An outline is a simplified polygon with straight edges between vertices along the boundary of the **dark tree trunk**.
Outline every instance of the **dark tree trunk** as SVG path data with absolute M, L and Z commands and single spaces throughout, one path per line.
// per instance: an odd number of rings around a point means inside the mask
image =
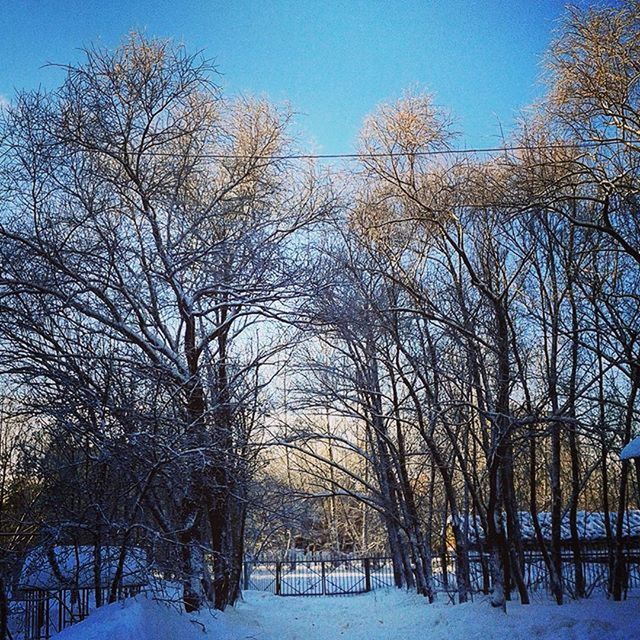
M 570 420 L 568 441 L 571 463 L 571 494 L 569 506 L 569 519 L 575 580 L 575 598 L 585 598 L 585 579 L 584 575 L 580 539 L 577 522 L 578 503 L 580 494 L 580 465 L 577 438 L 576 395 L 577 390 L 579 335 L 578 310 L 574 295 L 574 288 L 573 277 L 569 284 L 569 298 L 571 305 L 571 321 L 572 331 L 571 354 L 571 367 L 567 403 L 567 414 Z M 573 246 L 573 233 L 570 241 Z
M 615 534 L 615 549 L 611 590 L 611 594 L 614 600 L 618 601 L 622 599 L 626 580 L 626 563 L 624 553 L 624 518 L 627 508 L 629 471 L 630 465 L 630 460 L 623 460 L 621 473 Z M 640 369 L 633 366 L 631 374 L 631 389 L 627 402 L 623 446 L 631 440 L 631 430 L 634 418 L 635 403 L 640 383 Z
M 0 640 L 4 640 L 9 638 L 8 623 L 8 600 L 5 579 L 1 569 L 0 570 Z
M 576 441 L 575 422 L 570 426 L 569 437 L 569 448 L 571 459 L 571 485 L 572 489 L 569 510 L 569 519 L 571 538 L 571 544 L 573 559 L 575 579 L 575 598 L 585 598 L 585 581 L 582 558 L 582 551 L 581 547 L 577 521 L 578 503 L 580 491 L 580 480 L 578 450 Z
M 507 526 L 511 575 L 519 592 L 521 604 L 530 604 L 528 592 L 523 576 L 524 564 L 524 556 L 514 488 L 513 483 L 513 453 L 510 445 L 506 452 L 506 457 L 502 469 L 503 477 L 504 503 Z
M 549 572 L 550 580 L 550 588 L 552 593 L 558 603 L 558 594 L 562 595 L 562 577 L 556 573 L 556 567 L 548 551 L 547 544 L 542 531 L 538 517 L 537 494 L 537 465 L 536 442 L 534 437 L 530 437 L 530 511 L 537 542 L 542 554 L 545 565 Z
M 102 591 L 102 569 L 101 546 L 100 534 L 96 533 L 94 537 L 93 554 L 93 566 L 95 606 L 97 608 L 101 607 L 103 602 Z

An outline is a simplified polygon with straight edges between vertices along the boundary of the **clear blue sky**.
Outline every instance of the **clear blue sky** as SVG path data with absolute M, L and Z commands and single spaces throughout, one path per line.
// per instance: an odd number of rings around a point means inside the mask
M 185 43 L 190 50 L 202 49 L 214 61 L 222 75 L 219 81 L 228 93 L 242 92 L 268 96 L 278 102 L 287 100 L 300 115 L 297 123 L 306 140 L 315 141 L 317 151 L 325 153 L 351 151 L 363 117 L 383 100 L 397 98 L 404 89 L 417 86 L 434 93 L 437 103 L 451 110 L 463 135 L 460 146 L 492 146 L 499 143 L 500 125 L 508 132 L 516 113 L 540 94 L 540 58 L 550 41 L 565 2 L 557 0 L 172 0 L 0 0 L 0 96 L 10 98 L 16 88 L 52 87 L 60 82 L 60 71 L 42 66 L 47 62 L 66 63 L 80 60 L 79 48 L 95 40 L 114 47 L 130 29 L 143 30 L 150 36 L 169 36 Z

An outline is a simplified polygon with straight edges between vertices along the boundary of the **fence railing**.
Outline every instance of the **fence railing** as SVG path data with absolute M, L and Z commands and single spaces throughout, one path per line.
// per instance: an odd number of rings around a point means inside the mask
M 597 591 L 606 592 L 609 584 L 610 572 L 612 568 L 612 554 L 606 549 L 593 549 L 585 546 L 581 551 L 580 560 L 584 583 L 584 588 L 587 595 Z M 537 550 L 526 550 L 524 554 L 523 577 L 529 592 L 551 592 L 551 578 L 542 553 Z M 469 556 L 471 590 L 476 593 L 487 592 L 491 589 L 488 555 L 472 551 Z M 627 550 L 624 554 L 624 564 L 625 592 L 640 588 L 640 556 L 637 551 Z M 455 570 L 456 556 L 447 556 L 447 572 L 442 571 L 442 557 L 434 558 L 434 582 L 438 588 L 439 583 L 445 583 L 443 590 L 457 590 Z M 563 550 L 561 554 L 563 587 L 566 594 L 576 595 L 576 566 L 572 550 Z
M 291 595 L 347 595 L 368 592 L 378 588 L 394 586 L 391 558 L 383 557 L 351 558 L 333 557 L 333 558 L 282 560 L 268 560 L 260 559 L 244 562 L 243 588 L 265 591 L 284 596 Z
M 18 610 L 18 618 L 22 618 L 22 623 L 17 631 L 17 636 L 23 640 L 48 640 L 53 635 L 74 624 L 83 620 L 95 607 L 95 590 L 91 588 L 74 588 L 53 590 L 33 589 L 24 590 L 12 603 Z M 117 590 L 117 601 L 135 595 L 143 589 L 142 585 L 124 586 Z
M 248 560 L 244 563 L 242 588 L 265 591 L 278 595 L 346 595 L 366 592 L 395 585 L 391 557 L 345 557 L 325 555 L 319 558 L 298 558 L 287 560 L 263 558 Z M 612 556 L 608 549 L 585 546 L 581 553 L 581 567 L 587 596 L 596 591 L 607 592 Z M 542 554 L 539 550 L 526 550 L 524 554 L 524 581 L 531 592 L 550 592 L 550 576 Z M 432 581 L 436 591 L 449 593 L 452 597 L 458 590 L 456 571 L 457 559 L 455 554 L 440 554 L 432 558 Z M 488 554 L 472 551 L 469 555 L 469 578 L 472 593 L 488 593 L 491 588 Z M 640 589 L 640 549 L 626 549 L 624 553 L 625 569 L 625 592 Z M 576 593 L 575 565 L 572 551 L 566 549 L 562 551 L 564 591 L 570 595 Z

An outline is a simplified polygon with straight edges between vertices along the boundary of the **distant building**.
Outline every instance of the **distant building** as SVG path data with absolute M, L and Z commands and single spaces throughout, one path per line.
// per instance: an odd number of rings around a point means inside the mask
M 640 437 L 637 437 L 629 442 L 622 450 L 620 456 L 621 460 L 640 458 Z
M 604 512 L 598 512 L 578 511 L 577 516 L 577 526 L 579 539 L 583 542 L 596 546 L 600 543 L 606 543 L 607 537 Z M 470 517 L 467 524 L 461 524 L 464 532 L 468 527 L 468 540 L 470 549 L 476 549 L 482 546 L 485 540 L 485 534 L 479 517 Z M 531 513 L 520 511 L 518 515 L 523 544 L 529 547 L 535 547 L 538 543 Z M 640 539 L 640 510 L 629 510 L 624 514 L 623 527 L 623 537 Z M 551 512 L 539 512 L 538 520 L 544 541 L 551 541 Z M 563 543 L 568 543 L 571 539 L 571 531 L 568 513 L 561 520 L 561 539 Z M 617 513 L 609 513 L 611 529 L 615 530 L 617 519 Z M 448 535 L 449 546 L 453 547 L 453 537 Z

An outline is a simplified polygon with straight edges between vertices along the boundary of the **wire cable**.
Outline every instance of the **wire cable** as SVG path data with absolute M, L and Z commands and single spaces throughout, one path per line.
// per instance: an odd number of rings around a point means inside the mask
M 456 149 L 439 149 L 411 152 L 363 152 L 316 154 L 276 154 L 272 155 L 256 154 L 193 153 L 191 157 L 203 159 L 274 160 L 328 160 L 332 159 L 355 160 L 401 157 L 424 157 L 433 156 L 481 154 L 535 150 L 541 150 L 591 148 L 607 144 L 624 144 L 622 140 L 602 140 L 571 143 L 559 143 L 533 146 L 527 145 L 521 145 Z M 141 151 L 137 149 L 131 149 L 128 153 L 141 154 L 151 157 L 181 157 L 179 153 L 160 151 Z M 85 152 L 115 154 L 114 150 L 83 148 Z

